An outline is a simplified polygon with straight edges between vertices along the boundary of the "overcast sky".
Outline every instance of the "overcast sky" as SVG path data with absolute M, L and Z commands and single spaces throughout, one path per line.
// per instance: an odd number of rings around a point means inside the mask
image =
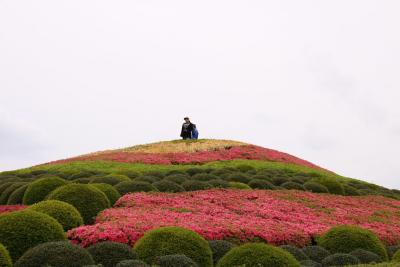
M 358 178 L 394 188 L 400 188 L 400 15 L 400 1 L 396 0 L 277 1 L 227 0 L 178 1 L 150 0 L 121 1 L 83 0 L 53 1 L 12 1 L 0 0 L 0 171 L 14 169 L 94 151 L 178 138 L 183 116 L 190 116 L 198 126 L 202 138 L 223 138 L 243 141 L 287 152 L 313 162 L 343 175 Z

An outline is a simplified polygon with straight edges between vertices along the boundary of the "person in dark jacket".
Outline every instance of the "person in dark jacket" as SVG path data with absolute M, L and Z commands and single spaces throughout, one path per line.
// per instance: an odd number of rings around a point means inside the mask
M 187 117 L 184 118 L 185 121 L 182 126 L 182 128 L 180 136 L 184 139 L 191 139 L 192 137 L 192 132 L 194 128 L 192 123 L 191 123 L 189 118 Z

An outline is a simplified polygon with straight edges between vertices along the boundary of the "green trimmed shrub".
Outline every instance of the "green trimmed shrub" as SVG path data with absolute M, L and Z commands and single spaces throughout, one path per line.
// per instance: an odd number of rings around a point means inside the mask
M 87 178 L 93 176 L 94 174 L 93 172 L 85 171 L 78 171 L 78 172 L 71 174 L 68 178 L 68 180 L 74 180 L 80 178 Z
M 174 254 L 182 254 L 190 258 L 200 266 L 203 267 L 213 267 L 212 253 L 207 241 L 200 235 L 190 230 L 178 227 L 163 227 L 146 232 L 143 237 L 136 242 L 134 249 L 142 260 L 149 264 L 154 264 L 159 257 Z
M 291 190 L 297 190 L 304 191 L 305 189 L 303 185 L 295 182 L 289 182 L 291 181 L 287 182 L 286 182 L 281 185 L 283 187 L 286 189 Z
M 26 184 L 15 190 L 14 191 L 8 198 L 7 205 L 13 205 L 22 204 L 22 200 L 24 197 L 25 192 L 29 185 L 30 184 Z
M 142 175 L 140 174 L 142 173 L 140 173 L 136 171 L 126 170 L 123 170 L 119 171 L 115 174 L 122 175 L 129 177 L 130 179 L 134 179 Z
M 0 215 L 0 243 L 4 245 L 9 250 L 11 258 L 15 261 L 24 253 L 29 249 L 39 244 L 50 241 L 58 241 L 66 239 L 62 226 L 53 218 L 45 214 L 33 211 L 19 211 Z
M 362 249 L 357 249 L 353 251 L 349 254 L 357 258 L 360 262 L 361 263 L 365 264 L 372 263 L 378 263 L 382 262 L 381 258 L 375 253 Z
M 274 185 L 271 183 L 265 180 L 256 179 L 252 179 L 248 184 L 251 188 L 256 189 L 267 189 L 271 190 L 274 189 Z
M 339 266 L 356 265 L 360 263 L 360 261 L 355 257 L 349 254 L 341 253 L 337 253 L 327 257 L 322 261 L 322 265 L 325 267 L 326 266 Z
M 0 196 L 0 205 L 4 205 L 7 204 L 9 198 L 12 193 L 21 187 L 28 184 L 25 182 L 16 182 L 14 183 L 6 189 L 3 192 Z
M 9 253 L 7 249 L 1 244 L 0 245 L 0 267 L 12 267 L 12 261 Z
M 242 173 L 234 173 L 228 176 L 228 181 L 233 182 L 238 182 L 246 184 L 251 180 L 250 176 Z
M 83 219 L 85 224 L 92 224 L 95 218 L 99 212 L 105 209 L 110 207 L 110 202 L 106 195 L 101 191 L 95 187 L 90 185 L 80 184 L 70 184 L 58 188 L 49 194 L 48 200 L 58 200 L 63 201 L 72 205 L 78 210 L 81 215 Z
M 323 185 L 319 183 L 313 182 L 309 181 L 311 182 L 307 182 L 303 185 L 306 190 L 315 193 L 329 193 L 329 190 Z
M 144 192 L 157 191 L 157 189 L 151 184 L 147 182 L 135 181 L 123 181 L 114 186 L 117 191 L 122 195 L 135 192 Z
M 51 192 L 57 188 L 66 185 L 67 183 L 66 181 L 60 178 L 56 177 L 52 177 L 48 178 L 41 178 L 30 183 L 24 194 L 23 200 L 23 204 L 27 205 L 31 205 L 41 201 L 45 199 L 49 194 Z
M 289 178 L 281 176 L 275 176 L 277 177 L 272 177 L 271 180 L 272 184 L 276 186 L 280 186 L 285 183 L 289 181 Z
M 191 176 L 192 176 L 199 173 L 204 173 L 205 171 L 203 169 L 199 168 L 190 168 L 186 170 L 186 174 L 187 173 Z
M 216 188 L 228 188 L 229 186 L 229 182 L 226 181 L 221 179 L 214 179 L 207 182 L 213 187 Z
M 121 195 L 112 185 L 103 183 L 98 183 L 100 184 L 90 184 L 95 187 L 101 191 L 106 195 L 110 202 L 110 205 L 113 206 L 117 200 L 121 197 Z
M 324 248 L 320 246 L 307 246 L 303 248 L 302 247 L 302 251 L 312 260 L 316 262 L 321 263 L 323 259 L 330 255 L 330 252 Z
M 140 260 L 124 260 L 117 264 L 115 267 L 151 267 L 148 265 L 144 262 Z
M 92 256 L 96 264 L 101 264 L 105 267 L 113 267 L 120 262 L 124 260 L 133 260 L 137 259 L 137 255 L 135 251 L 133 251 L 131 247 L 126 244 L 108 241 L 100 242 L 93 245 L 87 248 L 88 251 Z
M 211 170 L 210 175 L 214 175 L 218 177 L 219 176 L 228 174 L 232 173 L 232 171 L 224 169 L 216 169 L 212 171 Z
M 164 178 L 163 180 L 168 181 L 175 182 L 173 183 L 181 184 L 186 181 L 191 177 L 187 175 L 183 175 L 177 174 L 175 175 L 171 175 Z
M 136 178 L 135 177 L 134 181 L 146 182 L 151 184 L 155 182 L 160 181 L 160 178 L 153 176 L 140 176 Z
M 322 267 L 322 264 L 314 261 L 312 260 L 302 260 L 304 261 L 300 261 L 300 265 L 303 267 Z
M 255 168 L 252 166 L 245 164 L 239 164 L 241 165 L 237 165 L 236 168 L 238 170 L 241 172 L 255 171 Z
M 102 183 L 109 184 L 113 186 L 121 182 L 126 181 L 132 181 L 128 177 L 124 175 L 110 174 L 111 175 L 101 176 L 97 176 L 91 179 L 90 183 Z
M 153 170 L 154 171 L 150 171 L 143 174 L 146 175 L 156 177 L 160 179 L 162 179 L 166 176 L 165 172 Z
M 392 258 L 392 261 L 395 262 L 399 262 L 400 264 L 400 250 L 399 250 L 395 253 L 394 254 Z
M 295 257 L 297 261 L 309 260 L 309 257 L 300 249 L 296 247 L 289 245 L 284 245 L 279 247 L 285 250 Z
M 6 189 L 14 184 L 14 181 L 9 181 L 2 183 L 0 186 L 0 196 L 2 195 L 3 191 L 7 190 Z
M 229 182 L 229 188 L 236 189 L 251 189 L 251 187 L 246 184 L 238 182 Z
M 184 175 L 187 173 L 183 170 L 171 170 L 167 172 L 166 175 L 166 176 L 180 174 Z
M 163 179 L 165 180 L 163 180 L 153 183 L 153 185 L 158 191 L 163 192 L 172 192 L 170 193 L 182 192 L 186 190 L 180 185 L 174 182 L 170 181 Z
M 78 245 L 74 245 L 67 241 L 61 241 L 57 242 L 49 242 L 41 244 L 30 249 L 22 255 L 15 264 L 14 267 L 27 267 L 54 266 L 73 267 L 77 267 L 94 264 L 94 262 L 90 254 L 84 249 Z
M 265 244 L 261 243 L 250 243 L 231 249 L 226 255 L 221 258 L 217 265 L 219 267 L 246 266 L 253 266 L 284 267 L 299 267 L 300 265 L 297 261 L 291 254 L 280 248 Z
M 355 188 L 349 185 L 343 185 L 344 193 L 345 196 L 357 196 L 361 195 L 359 191 Z
M 322 177 L 318 178 L 314 178 L 309 181 L 316 182 L 325 186 L 331 194 L 344 195 L 344 192 L 343 185 L 336 180 L 335 178 L 326 177 Z
M 392 260 L 393 255 L 398 251 L 400 250 L 400 245 L 393 245 L 389 246 L 386 249 L 390 260 L 391 258 Z
M 209 183 L 201 181 L 191 180 L 190 180 L 183 183 L 182 186 L 186 191 L 191 191 L 204 190 L 212 188 L 212 187 Z
M 271 183 L 272 183 L 271 181 L 272 176 L 266 175 L 262 173 L 259 173 L 255 175 L 251 178 L 254 179 L 255 179 L 267 181 Z
M 224 240 L 212 240 L 208 242 L 212 252 L 214 264 L 215 266 L 219 260 L 228 252 L 233 248 L 236 246 L 232 243 Z
M 372 231 L 356 226 L 344 225 L 331 228 L 328 232 L 321 236 L 318 241 L 319 245 L 320 245 L 328 250 L 332 253 L 349 253 L 357 249 L 364 249 L 376 253 L 384 261 L 388 260 L 387 252 L 383 244 Z
M 56 200 L 49 200 L 45 201 L 41 201 L 27 208 L 27 210 L 30 210 L 43 213 L 48 215 L 52 217 L 58 221 L 63 227 L 64 231 L 68 231 L 69 230 L 77 227 L 83 225 L 83 218 L 75 207 L 68 203 Z
M 192 180 L 201 181 L 206 182 L 211 180 L 218 179 L 219 177 L 215 175 L 207 173 L 199 173 L 201 174 L 197 174 L 191 177 Z
M 157 261 L 157 266 L 162 267 L 178 267 L 176 266 L 183 267 L 199 267 L 193 260 L 188 257 L 184 255 L 176 254 L 172 255 L 168 255 L 159 257 Z
M 91 181 L 94 179 L 91 177 L 81 177 L 83 178 L 79 178 L 72 181 L 74 183 L 84 184 L 88 184 L 92 182 Z

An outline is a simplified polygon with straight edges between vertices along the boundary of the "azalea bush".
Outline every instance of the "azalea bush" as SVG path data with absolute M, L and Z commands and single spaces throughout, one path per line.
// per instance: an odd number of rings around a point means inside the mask
M 209 190 L 171 194 L 167 193 L 138 193 L 125 195 L 117 201 L 114 208 L 105 210 L 98 215 L 94 225 L 78 227 L 68 232 L 69 238 L 75 243 L 79 243 L 85 247 L 98 242 L 106 240 L 114 241 L 133 245 L 148 230 L 164 226 L 178 226 L 193 230 L 208 240 L 227 240 L 239 243 L 264 240 L 271 244 L 279 245 L 290 244 L 302 247 L 311 244 L 312 239 L 323 234 L 335 225 L 357 225 L 373 231 L 386 245 L 400 243 L 400 224 L 399 211 L 400 201 L 378 196 L 351 197 L 295 191 L 238 190 L 230 189 L 213 189 Z

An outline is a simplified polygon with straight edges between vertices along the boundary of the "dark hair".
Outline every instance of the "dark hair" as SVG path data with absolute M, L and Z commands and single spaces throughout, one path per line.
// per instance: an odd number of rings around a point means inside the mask
M 187 120 L 185 119 L 189 120 L 189 117 L 185 117 L 184 120 Z

